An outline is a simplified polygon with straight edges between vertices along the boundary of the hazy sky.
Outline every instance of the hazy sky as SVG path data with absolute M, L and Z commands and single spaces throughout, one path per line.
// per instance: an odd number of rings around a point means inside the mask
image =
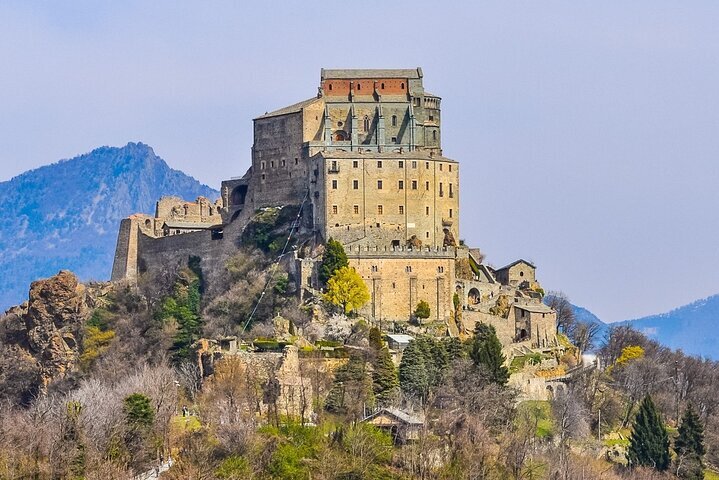
M 250 163 L 252 117 L 315 95 L 321 67 L 424 68 L 425 89 L 442 96 L 444 154 L 461 162 L 461 237 L 484 250 L 490 263 L 498 267 L 520 257 L 536 262 L 544 288 L 561 290 L 608 322 L 661 312 L 719 291 L 719 1 L 642 1 L 410 2 L 238 2 L 126 1 L 122 2 L 5 0 L 0 3 L 0 181 L 29 169 L 106 145 L 121 146 L 130 141 L 148 142 L 168 163 L 217 188 L 221 179 L 243 174 Z

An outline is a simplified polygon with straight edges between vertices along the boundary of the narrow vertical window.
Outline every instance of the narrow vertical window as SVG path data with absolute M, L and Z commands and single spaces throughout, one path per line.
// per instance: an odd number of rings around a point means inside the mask
M 378 180 L 377 183 L 377 189 L 380 190 L 382 189 L 383 185 L 383 184 L 382 180 Z
M 380 160 L 378 161 L 377 162 L 377 168 L 382 168 L 383 164 L 382 166 L 382 161 Z
M 332 189 L 337 189 L 338 182 L 336 181 L 338 180 L 332 180 Z
M 338 212 L 338 207 L 337 205 L 333 205 L 332 208 L 332 212 L 333 214 L 337 214 Z
M 398 184 L 399 190 L 403 190 L 404 188 L 404 182 L 403 180 L 399 180 Z
M 428 206 L 426 206 L 426 215 L 430 215 L 430 207 Z
M 366 114 L 364 117 L 363 126 L 364 132 L 368 132 L 370 127 L 370 121 L 368 116 Z
M 383 214 L 383 205 L 378 205 L 377 210 L 378 214 L 381 215 Z
M 397 126 L 397 116 L 392 114 L 391 121 L 392 126 Z
M 353 189 L 357 190 L 358 188 L 358 184 L 359 184 L 358 180 L 353 180 Z
M 404 214 L 404 207 L 405 206 L 401 205 L 399 207 L 399 214 L 402 215 Z
M 353 213 L 355 214 L 359 214 L 359 207 L 358 205 L 354 205 L 353 208 Z

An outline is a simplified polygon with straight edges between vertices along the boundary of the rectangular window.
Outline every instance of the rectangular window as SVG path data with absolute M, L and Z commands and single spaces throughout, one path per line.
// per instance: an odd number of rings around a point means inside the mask
M 429 215 L 430 213 L 430 207 L 428 206 L 426 206 L 426 215 Z
M 412 161 L 412 168 L 417 168 L 417 163 L 416 161 Z
M 378 205 L 377 210 L 378 214 L 381 215 L 383 214 L 383 207 L 382 205 Z
M 266 177 L 265 174 L 262 174 L 261 176 L 261 180 L 262 180 L 264 181 Z
M 430 233 L 428 232 L 426 232 L 426 238 L 429 239 L 430 235 Z
M 404 207 L 405 206 L 401 205 L 399 207 L 399 214 L 402 215 L 404 214 Z
M 391 137 L 391 142 L 394 143 L 398 143 L 397 138 L 398 137 Z
M 274 168 L 275 166 L 275 162 L 273 161 L 269 162 L 271 163 L 271 168 Z
M 451 209 L 449 209 L 449 218 L 453 218 L 453 210 Z
M 399 190 L 403 190 L 404 188 L 404 182 L 403 180 L 399 180 L 398 184 Z
M 338 212 L 338 207 L 337 205 L 333 205 L 332 208 L 332 212 L 333 214 L 337 214 Z
M 358 205 L 354 205 L 353 208 L 353 213 L 355 214 L 359 214 L 359 207 Z
M 284 167 L 286 166 L 286 161 L 287 160 L 283 159 L 281 161 L 281 166 Z
M 359 183 L 358 180 L 353 180 L 353 189 L 357 190 L 358 188 Z
M 433 115 L 429 115 L 429 121 L 433 121 L 434 119 Z
M 453 186 L 450 182 L 449 187 L 449 197 L 452 198 L 453 198 Z
M 380 160 L 381 161 L 377 161 L 377 168 L 382 168 L 382 161 Z
M 404 168 L 404 161 L 401 161 L 400 159 L 399 164 L 399 168 Z
M 383 185 L 382 180 L 378 180 L 377 183 L 377 189 L 381 190 Z
M 429 169 L 430 167 L 430 162 L 426 162 L 426 169 Z
M 338 186 L 337 180 L 332 180 L 332 189 L 337 189 L 337 184 Z
M 439 196 L 442 197 L 444 196 L 443 187 L 443 185 L 440 181 L 439 186 Z
M 430 189 L 430 183 L 428 180 L 426 183 L 426 190 L 429 191 Z
M 296 156 L 294 160 L 295 160 L 295 165 L 298 165 L 298 159 Z
M 262 171 L 263 169 L 264 171 L 266 164 L 263 160 L 260 165 Z
M 413 190 L 417 190 L 417 180 L 412 180 L 411 185 Z
M 439 163 L 439 170 L 442 171 L 443 171 L 443 164 L 441 163 Z
M 356 160 L 354 161 L 353 162 L 353 168 L 358 168 L 358 161 Z
M 452 165 L 450 165 L 452 164 L 448 165 L 448 168 L 451 173 L 452 171 Z

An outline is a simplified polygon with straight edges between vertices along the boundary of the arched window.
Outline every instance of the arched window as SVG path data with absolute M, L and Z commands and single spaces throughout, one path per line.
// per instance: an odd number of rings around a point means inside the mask
M 330 82 L 329 86 L 329 90 L 332 91 L 332 85 Z
M 385 88 L 385 84 L 383 83 L 381 83 L 381 89 L 384 89 Z
M 365 132 L 368 132 L 370 127 L 370 121 L 368 116 L 366 114 L 364 117 L 363 123 L 363 127 Z
M 401 89 L 404 89 L 405 87 L 405 85 L 403 81 L 401 84 Z
M 391 120 L 392 126 L 397 126 L 397 117 L 396 115 L 392 115 L 392 119 Z
M 357 89 L 358 91 L 361 90 L 361 85 L 359 82 L 357 85 Z

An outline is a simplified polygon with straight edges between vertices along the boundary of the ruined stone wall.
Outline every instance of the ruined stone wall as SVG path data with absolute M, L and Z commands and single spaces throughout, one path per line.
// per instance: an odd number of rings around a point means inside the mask
M 447 321 L 453 311 L 452 300 L 454 281 L 454 263 L 453 252 L 432 258 L 429 252 L 412 254 L 407 252 L 394 255 L 385 255 L 380 252 L 376 255 L 366 254 L 362 256 L 349 255 L 350 266 L 356 269 L 365 282 L 370 292 L 370 302 L 359 312 L 377 321 L 409 321 L 419 301 L 424 300 L 430 305 L 430 318 L 426 321 Z
M 264 118 L 254 119 L 254 143 L 252 153 L 252 173 L 249 192 L 252 209 L 295 203 L 302 198 L 307 188 L 308 168 L 307 156 L 303 144 L 304 137 L 303 122 L 302 111 L 294 113 Z

